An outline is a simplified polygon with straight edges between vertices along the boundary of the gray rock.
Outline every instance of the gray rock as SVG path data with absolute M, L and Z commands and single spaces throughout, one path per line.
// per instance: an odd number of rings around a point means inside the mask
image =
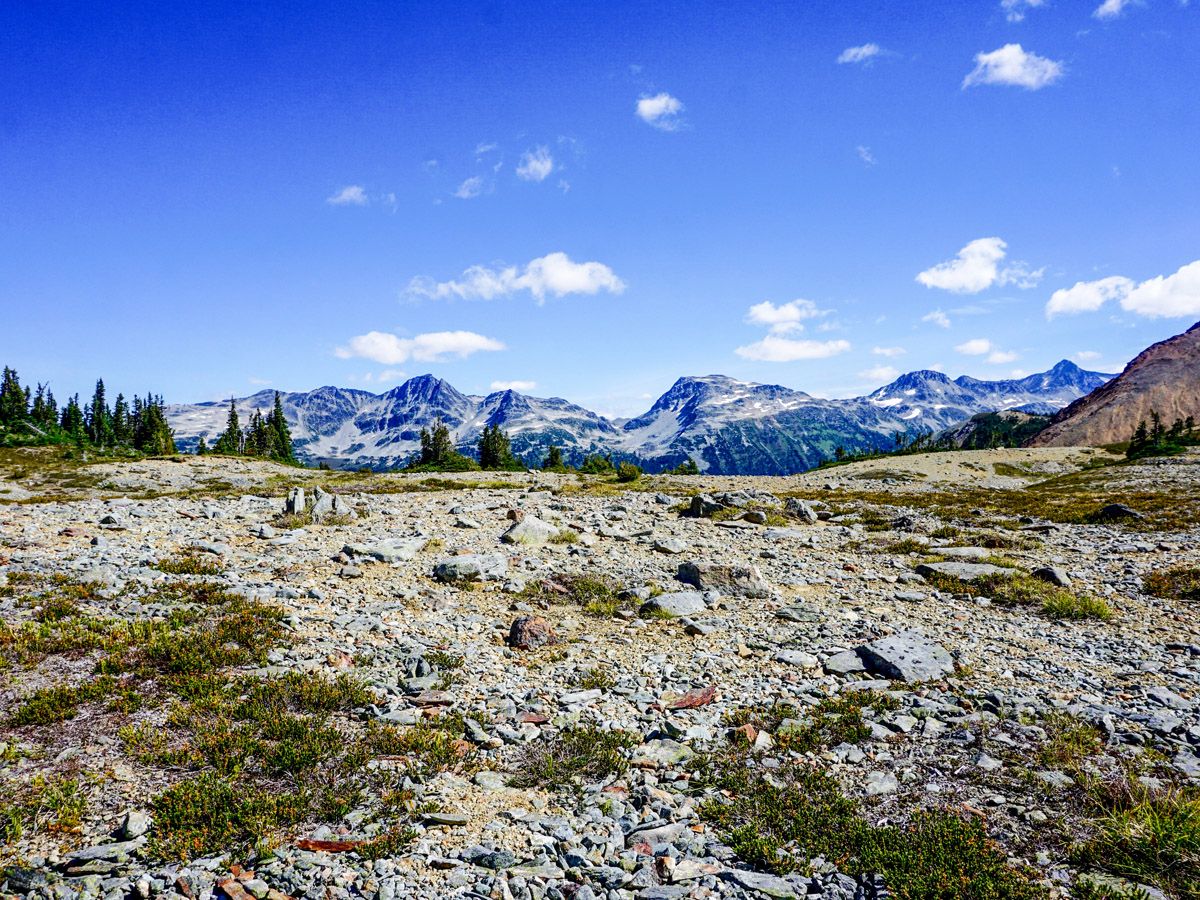
M 894 773 L 882 771 L 873 771 L 867 775 L 864 790 L 867 796 L 877 796 L 885 794 L 895 793 L 900 785 Z
M 1033 577 L 1053 585 L 1066 588 L 1071 586 L 1072 582 L 1066 571 L 1060 567 L 1054 566 L 1047 566 L 1034 569 L 1031 574 Z
M 796 666 L 805 669 L 815 669 L 821 664 L 815 655 L 797 650 L 781 650 L 775 654 L 774 659 L 779 662 L 789 665 Z
M 727 869 L 721 876 L 746 889 L 755 891 L 777 900 L 790 900 L 797 897 L 796 889 L 791 883 L 780 877 L 764 873 L 755 872 L 747 870 Z
M 305 513 L 306 509 L 306 499 L 304 489 L 300 487 L 295 487 L 290 490 L 285 500 L 283 512 L 290 515 L 301 515 Z
M 722 594 L 750 598 L 766 598 L 771 596 L 771 588 L 757 568 L 753 566 L 737 566 L 691 561 L 680 564 L 677 573 L 677 580 L 701 590 L 717 590 Z
M 704 594 L 697 591 L 687 591 L 662 594 L 647 601 L 640 607 L 639 614 L 643 616 L 651 615 L 688 616 L 697 614 L 707 610 Z
M 986 577 L 998 575 L 1011 575 L 1014 570 L 1004 568 L 990 564 L 948 561 L 944 562 L 926 563 L 917 566 L 915 571 L 920 575 L 927 578 L 940 575 L 952 577 L 965 582 L 973 582 Z
M 829 674 L 847 674 L 865 671 L 866 666 L 862 658 L 856 650 L 847 650 L 833 655 L 827 658 L 824 663 L 824 670 Z
M 802 522 L 808 524 L 816 524 L 819 520 L 817 511 L 806 501 L 798 498 L 788 498 L 784 505 L 784 510 L 785 514 Z
M 351 543 L 344 546 L 342 552 L 350 556 L 360 556 L 372 558 L 382 562 L 389 563 L 411 560 L 421 551 L 427 542 L 426 538 L 404 538 L 394 537 L 368 543 Z
M 654 739 L 644 743 L 634 750 L 631 761 L 635 767 L 648 768 L 660 768 L 674 766 L 686 761 L 695 755 L 694 751 L 686 745 L 670 739 Z
M 538 545 L 543 544 L 560 533 L 558 528 L 531 515 L 525 515 L 521 520 L 516 522 L 506 531 L 501 535 L 500 540 L 506 544 Z
M 492 581 L 503 580 L 507 571 L 507 559 L 501 554 L 479 554 L 454 557 L 441 561 L 435 565 L 433 574 L 436 580 L 444 582 L 463 581 Z
M 868 670 L 888 678 L 914 682 L 939 679 L 954 672 L 954 661 L 947 650 L 917 630 L 909 630 L 869 643 L 858 650 Z

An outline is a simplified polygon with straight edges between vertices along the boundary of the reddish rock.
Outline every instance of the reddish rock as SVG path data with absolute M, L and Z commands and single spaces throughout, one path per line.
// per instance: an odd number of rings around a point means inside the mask
M 521 616 L 514 621 L 510 627 L 509 640 L 510 646 L 516 649 L 529 650 L 557 642 L 557 637 L 549 622 L 538 616 Z

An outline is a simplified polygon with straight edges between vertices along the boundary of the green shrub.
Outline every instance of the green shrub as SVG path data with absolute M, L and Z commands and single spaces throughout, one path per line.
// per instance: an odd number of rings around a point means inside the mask
M 551 738 L 528 745 L 522 753 L 510 782 L 515 787 L 531 788 L 562 789 L 575 780 L 594 781 L 623 774 L 629 769 L 628 752 L 639 743 L 636 737 L 622 731 L 602 730 L 592 726 L 577 726 L 563 731 Z
M 176 557 L 159 560 L 150 567 L 166 574 L 177 575 L 190 575 L 209 576 L 221 574 L 224 568 L 220 561 L 214 558 L 205 558 L 196 553 L 188 552 Z
M 627 483 L 636 481 L 642 476 L 642 470 L 637 466 L 629 462 L 620 462 L 616 470 L 618 482 Z
M 1143 580 L 1144 591 L 1160 598 L 1189 602 L 1200 601 L 1200 567 L 1177 566 L 1163 571 L 1156 571 L 1149 574 Z

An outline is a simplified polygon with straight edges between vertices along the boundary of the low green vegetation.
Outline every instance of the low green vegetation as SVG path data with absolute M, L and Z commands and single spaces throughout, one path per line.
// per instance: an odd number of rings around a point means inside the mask
M 1006 853 L 989 838 L 982 822 L 944 811 L 917 812 L 903 824 L 874 826 L 862 817 L 855 802 L 843 794 L 837 780 L 801 762 L 792 762 L 766 772 L 741 754 L 708 759 L 698 775 L 701 782 L 721 789 L 723 798 L 704 800 L 698 811 L 740 858 L 759 868 L 781 874 L 807 870 L 810 859 L 818 856 L 837 862 L 840 870 L 848 875 L 881 874 L 891 895 L 901 900 L 959 900 L 963 898 L 1021 900 L 1048 896 L 1026 873 L 1009 865 Z
M 570 604 L 578 606 L 584 613 L 601 618 L 612 618 L 620 609 L 631 608 L 630 602 L 621 596 L 621 589 L 616 583 L 606 578 L 583 575 L 568 575 L 529 583 L 522 592 L 521 597 L 528 602 L 544 602 L 554 604 Z
M 183 575 L 213 576 L 221 574 L 224 566 L 214 557 L 201 557 L 198 553 L 186 552 L 175 557 L 162 559 L 152 565 L 153 568 L 166 574 Z
M 984 596 L 1001 606 L 1036 610 L 1050 618 L 1072 620 L 1094 620 L 1107 621 L 1114 616 L 1112 609 L 1100 598 L 1077 595 L 1068 590 L 1022 573 L 985 575 L 970 582 L 946 575 L 936 574 L 927 576 L 927 581 L 938 590 L 974 596 Z
M 1143 583 L 1144 589 L 1147 593 L 1161 598 L 1185 602 L 1200 601 L 1200 567 L 1177 566 L 1161 571 L 1156 571 L 1145 576 Z
M 37 775 L 27 783 L 11 785 L 0 800 L 0 849 L 17 841 L 22 835 L 37 833 L 64 833 L 77 831 L 89 806 L 84 786 L 78 778 L 62 776 L 49 777 Z
M 1038 723 L 1048 737 L 1037 748 L 1037 761 L 1043 768 L 1075 772 L 1083 761 L 1100 753 L 1103 749 L 1103 741 L 1099 729 L 1094 725 L 1062 712 L 1051 712 Z
M 580 538 L 578 533 L 571 529 L 560 529 L 556 534 L 549 539 L 549 542 L 553 544 L 573 544 L 578 542 Z
M 1094 785 L 1089 792 L 1089 800 L 1097 817 L 1090 837 L 1075 849 L 1073 862 L 1081 867 L 1096 868 L 1137 883 L 1156 886 L 1174 899 L 1193 900 L 1200 898 L 1200 794 L 1194 787 L 1160 790 L 1154 790 L 1133 779 L 1122 778 Z
M 510 781 L 513 786 L 528 788 L 562 789 L 577 781 L 595 781 L 622 774 L 630 768 L 628 754 L 639 742 L 637 737 L 623 731 L 599 729 L 593 726 L 577 726 L 563 731 L 551 738 L 530 744 L 521 755 Z
M 762 708 L 740 708 L 726 717 L 726 724 L 734 729 L 731 733 L 735 741 L 746 742 L 749 736 L 742 728 L 748 724 L 755 730 L 768 732 L 780 748 L 798 753 L 807 753 L 833 747 L 843 743 L 857 744 L 871 736 L 871 730 L 863 715 L 864 709 L 870 708 L 877 713 L 896 710 L 898 702 L 889 695 L 873 691 L 848 691 L 823 699 L 812 707 L 804 708 L 783 704 Z

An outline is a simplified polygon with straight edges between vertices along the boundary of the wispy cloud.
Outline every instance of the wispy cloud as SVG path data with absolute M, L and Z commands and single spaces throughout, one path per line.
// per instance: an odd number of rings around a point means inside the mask
M 984 355 L 992 351 L 992 345 L 991 341 L 985 338 L 976 338 L 964 342 L 955 346 L 956 352 L 966 355 L 975 356 Z
M 484 182 L 482 176 L 473 176 L 464 180 L 453 193 L 455 197 L 466 200 L 476 198 L 482 193 Z
M 857 145 L 856 150 L 857 154 L 862 162 L 868 166 L 872 166 L 876 165 L 877 161 L 870 148 L 864 145 Z
M 517 177 L 527 181 L 540 182 L 546 179 L 554 170 L 554 160 L 547 146 L 539 146 L 533 150 L 526 151 L 522 156 L 516 170 Z
M 500 380 L 491 382 L 490 387 L 491 391 L 502 391 L 511 390 L 521 392 L 535 389 L 537 385 L 536 381 L 528 380 L 517 380 L 505 381 Z
M 977 53 L 975 57 L 975 67 L 964 79 L 962 85 L 964 89 L 979 85 L 1004 85 L 1021 87 L 1030 90 L 1038 90 L 1059 80 L 1064 75 L 1064 68 L 1061 62 L 1052 60 L 1024 50 L 1019 43 L 1009 43 L 993 51 Z
M 894 358 L 903 355 L 907 352 L 905 348 L 897 346 L 888 347 L 876 346 L 870 351 L 875 355 L 890 358 Z
M 951 321 L 947 315 L 940 309 L 936 309 L 921 317 L 921 321 L 925 322 L 929 322 L 943 328 L 949 328 L 951 325 Z
M 872 59 L 881 53 L 881 49 L 879 45 L 873 42 L 858 46 L 854 46 L 847 48 L 841 52 L 837 59 L 837 63 L 842 64 L 863 63 Z
M 973 294 L 978 293 L 994 285 L 1012 284 L 1023 289 L 1033 288 L 1044 274 L 1044 269 L 1030 270 L 1026 263 L 1015 261 L 1003 270 L 998 265 L 1006 256 L 1006 243 L 997 237 L 975 239 L 959 250 L 954 258 L 938 264 L 917 274 L 916 280 L 925 286 L 955 293 Z
M 597 261 L 575 262 L 561 251 L 532 260 L 523 267 L 511 266 L 496 268 L 480 265 L 469 267 L 460 279 L 438 282 L 426 277 L 413 278 L 407 289 L 408 294 L 438 299 L 460 298 L 489 300 L 528 290 L 541 305 L 547 296 L 561 297 L 572 294 L 594 295 L 601 292 L 616 294 L 623 292 L 626 286 L 610 267 Z
M 1113 19 L 1120 16 L 1127 7 L 1133 5 L 1133 0 L 1106 0 L 1097 7 L 1093 13 L 1094 17 L 1101 20 Z
M 448 357 L 465 358 L 479 352 L 500 351 L 506 349 L 504 344 L 497 340 L 469 331 L 448 331 L 420 334 L 410 338 L 403 338 L 391 333 L 373 331 L 350 338 L 346 345 L 335 348 L 335 355 L 342 359 L 363 358 L 385 365 L 396 365 L 411 360 L 422 362 L 442 362 Z
M 1023 21 L 1028 10 L 1037 8 L 1043 6 L 1047 0 L 1001 0 L 1001 7 L 1005 11 L 1006 17 L 1009 22 L 1015 23 Z
M 898 369 L 892 366 L 886 365 L 880 365 L 858 372 L 859 377 L 867 381 L 888 383 L 892 381 L 900 374 Z
M 644 95 L 636 102 L 636 115 L 645 122 L 661 130 L 668 131 L 678 130 L 682 123 L 681 114 L 685 107 L 679 99 L 665 92 L 661 92 L 652 96 Z
M 771 362 L 788 362 L 828 358 L 845 352 L 851 349 L 850 343 L 845 340 L 820 341 L 791 339 L 774 335 L 769 335 L 761 340 L 748 345 L 736 348 L 735 353 L 743 358 L 754 361 Z
M 326 199 L 327 204 L 338 206 L 366 206 L 370 202 L 363 186 L 359 185 L 347 185 Z

